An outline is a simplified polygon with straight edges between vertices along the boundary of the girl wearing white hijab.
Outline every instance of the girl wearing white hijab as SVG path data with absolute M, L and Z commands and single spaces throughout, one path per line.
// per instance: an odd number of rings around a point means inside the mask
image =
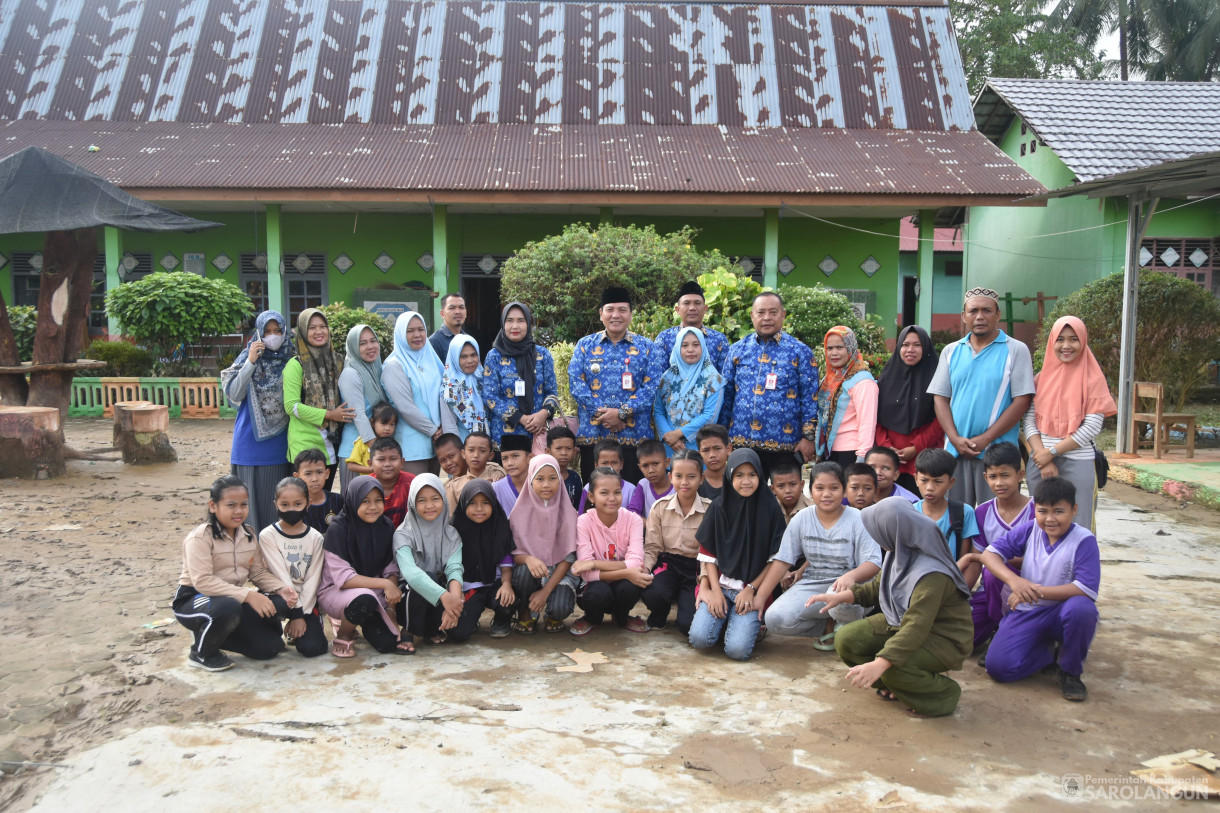
M 908 714 L 919 718 L 952 715 L 960 698 L 961 688 L 943 673 L 959 668 L 972 649 L 973 629 L 968 589 L 937 525 L 904 498 L 895 495 L 863 510 L 860 515 L 866 530 L 887 554 L 878 578 L 845 591 L 811 596 L 808 603 L 825 602 L 827 609 L 846 603 L 880 607 L 883 612 L 846 625 L 836 633 L 836 651 L 850 668 L 846 679 L 859 688 L 875 687 L 877 695 L 885 701 L 899 700 L 908 707 Z

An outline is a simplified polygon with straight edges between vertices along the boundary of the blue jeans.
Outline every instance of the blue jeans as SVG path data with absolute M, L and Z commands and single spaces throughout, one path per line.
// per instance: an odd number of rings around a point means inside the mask
M 706 604 L 699 604 L 690 628 L 689 637 L 690 645 L 699 650 L 709 649 L 717 644 L 723 631 L 725 646 L 725 654 L 732 659 L 740 661 L 748 660 L 756 643 L 760 624 L 758 613 L 752 610 L 745 615 L 739 615 L 734 607 L 734 603 L 739 591 L 721 587 L 727 603 L 727 610 L 724 618 L 717 618 L 712 615 Z

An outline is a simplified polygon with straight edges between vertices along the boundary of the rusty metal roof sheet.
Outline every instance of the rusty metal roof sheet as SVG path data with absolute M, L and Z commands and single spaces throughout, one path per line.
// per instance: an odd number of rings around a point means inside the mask
M 891 3 L 576 2 L 571 0 L 111 0 L 6 0 L 0 4 L 0 119 L 205 123 L 386 124 L 708 125 L 938 131 L 972 129 L 974 117 L 948 9 L 941 0 L 897 0 Z
M 0 122 L 0 156 L 34 144 L 76 162 L 125 188 L 423 190 L 690 193 L 770 193 L 800 195 L 938 195 L 958 197 L 961 206 L 969 196 L 1028 196 L 1045 190 L 977 132 L 771 128 L 740 129 L 719 126 L 543 125 L 307 125 L 20 121 Z
M 933 248 L 934 252 L 955 253 L 963 253 L 963 240 L 960 229 L 955 227 L 942 227 L 938 226 L 934 228 Z M 919 229 L 913 218 L 907 217 L 900 220 L 899 248 L 900 252 L 913 252 L 919 250 Z
M 989 79 L 974 105 L 980 131 L 997 143 L 1018 114 L 1082 182 L 1220 149 L 1220 84 L 1212 82 L 1192 83 L 1009 79 Z

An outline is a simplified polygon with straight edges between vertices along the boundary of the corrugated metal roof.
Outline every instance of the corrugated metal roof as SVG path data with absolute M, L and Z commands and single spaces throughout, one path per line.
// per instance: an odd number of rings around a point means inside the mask
M 963 206 L 970 196 L 1026 196 L 1043 192 L 1043 188 L 977 132 L 950 132 L 800 128 L 730 128 L 718 126 L 544 125 L 367 125 L 287 126 L 272 124 L 183 124 L 168 122 L 58 122 L 21 120 L 0 123 L 0 156 L 32 144 L 59 154 L 127 189 L 155 188 L 542 191 L 924 195 L 961 196 Z
M 934 229 L 933 248 L 934 252 L 959 253 L 963 252 L 963 245 L 961 233 L 959 228 L 946 228 L 938 227 Z M 904 252 L 913 252 L 919 250 L 919 230 L 913 219 L 908 217 L 900 220 L 899 251 Z
M 1002 137 L 1018 114 L 1082 182 L 1196 154 L 1220 150 L 1220 83 L 1187 83 L 1011 79 L 989 79 L 973 106 L 979 129 L 995 143 Z
M 970 130 L 974 119 L 947 6 L 920 0 L 858 4 L 509 1 L 503 0 L 126 0 L 6 0 L 0 4 L 0 118 L 205 123 L 344 123 L 458 125 L 474 123 L 680 125 L 922 130 Z

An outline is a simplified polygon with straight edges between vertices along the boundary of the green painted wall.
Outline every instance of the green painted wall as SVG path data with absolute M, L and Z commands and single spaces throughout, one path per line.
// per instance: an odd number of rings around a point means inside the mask
M 418 266 L 415 259 L 432 248 L 432 222 L 429 215 L 286 213 L 282 217 L 282 243 L 288 278 L 292 277 L 291 260 L 299 252 L 322 252 L 327 258 L 327 294 L 330 301 L 350 301 L 355 288 L 421 282 L 432 287 L 433 277 Z M 863 289 L 876 291 L 875 313 L 879 314 L 892 337 L 899 306 L 898 221 L 878 219 L 845 221 L 848 225 L 884 235 L 874 236 L 789 214 L 780 220 L 780 257 L 787 256 L 797 265 L 789 277 L 780 277 L 780 286 L 821 284 L 837 289 Z M 223 223 L 223 227 L 196 234 L 152 234 L 124 232 L 123 251 L 151 253 L 155 268 L 167 251 L 182 261 L 184 252 L 205 252 L 208 276 L 239 282 L 238 261 L 242 253 L 263 251 L 266 247 L 266 220 L 262 213 L 198 212 L 194 216 Z M 561 215 L 507 214 L 450 214 L 448 218 L 449 289 L 459 290 L 459 264 L 462 254 L 511 253 L 527 242 L 560 232 L 567 224 L 581 218 Z M 689 225 L 701 230 L 695 244 L 704 249 L 717 248 L 729 256 L 762 255 L 764 250 L 764 218 L 614 217 L 618 224 L 653 225 L 663 233 Z M 42 235 L 0 236 L 0 252 L 31 251 L 41 247 Z M 223 250 L 233 261 L 233 266 L 223 275 L 212 266 L 212 259 Z M 388 273 L 382 273 L 372 262 L 384 250 L 397 261 Z M 13 295 L 10 268 L 0 269 L 0 289 L 8 300 Z M 332 265 L 339 253 L 346 253 L 356 264 L 344 275 Z M 870 254 L 880 263 L 880 270 L 870 279 L 859 267 Z M 829 254 L 840 264 L 830 277 L 824 275 L 817 265 Z
M 1041 290 L 1048 295 L 1065 296 L 1096 279 L 1123 270 L 1127 207 L 1126 198 L 1094 199 L 1082 196 L 1050 200 L 1045 207 L 973 207 L 965 231 L 965 258 L 963 288 L 982 286 L 1024 297 Z M 1073 184 L 1074 175 L 1049 147 L 1038 144 L 1032 130 L 1021 133 L 1022 121 L 1017 117 L 999 144 L 1003 151 L 1050 190 Z M 1149 225 L 1146 237 L 1220 237 L 1220 201 L 1211 200 L 1170 211 L 1157 211 Z M 1017 319 L 1037 320 L 1037 304 L 1014 305 L 1014 314 Z M 1159 210 L 1169 210 L 1185 201 L 1162 201 Z M 1024 143 L 1026 155 L 1019 154 Z

